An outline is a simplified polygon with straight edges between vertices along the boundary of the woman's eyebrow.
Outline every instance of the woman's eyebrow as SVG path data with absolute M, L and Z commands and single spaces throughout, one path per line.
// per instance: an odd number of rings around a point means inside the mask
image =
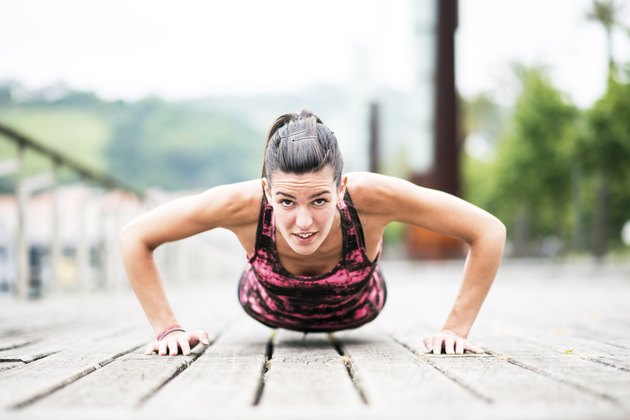
M 311 195 L 309 198 L 310 199 L 317 197 L 324 194 L 330 194 L 330 191 L 328 190 L 323 190 L 321 191 Z M 295 196 L 289 194 L 281 191 L 277 191 L 276 194 L 277 195 L 282 195 L 292 199 L 296 199 Z

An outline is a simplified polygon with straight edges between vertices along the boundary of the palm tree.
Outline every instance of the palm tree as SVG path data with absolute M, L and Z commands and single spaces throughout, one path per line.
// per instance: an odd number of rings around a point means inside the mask
M 596 204 L 593 227 L 593 233 L 592 250 L 594 255 L 599 259 L 603 257 L 607 251 L 608 227 L 610 192 L 606 167 L 603 165 L 598 169 L 597 180 Z M 593 0 L 592 8 L 587 14 L 586 18 L 602 25 L 606 33 L 608 60 L 608 76 L 609 82 L 615 75 L 615 63 L 613 55 L 613 30 L 621 26 L 618 18 L 620 7 L 614 0 Z
M 612 71 L 614 67 L 613 48 L 613 41 L 612 37 L 613 29 L 621 25 L 620 24 L 617 18 L 620 10 L 620 5 L 615 4 L 615 0 L 593 0 L 592 9 L 587 14 L 587 19 L 601 24 L 604 28 L 606 34 L 609 70 Z

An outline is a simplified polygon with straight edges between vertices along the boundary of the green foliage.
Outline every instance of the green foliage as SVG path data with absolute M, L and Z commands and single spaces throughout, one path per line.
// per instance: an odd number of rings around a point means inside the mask
M 258 176 L 262 152 L 262 136 L 243 121 L 237 118 L 175 104 L 169 104 L 156 99 L 147 99 L 134 104 L 116 126 L 106 151 L 111 171 L 131 181 L 140 188 L 158 186 L 167 189 L 197 189 L 219 184 L 234 182 Z
M 600 227 L 607 230 L 607 236 L 618 242 L 620 229 L 625 222 L 630 219 L 630 157 L 630 100 L 630 84 L 619 82 L 610 77 L 605 95 L 586 113 L 586 130 L 578 142 L 576 155 L 583 164 L 586 175 L 591 178 L 603 177 L 609 194 L 605 197 L 597 197 L 594 192 L 590 192 L 593 196 L 593 201 L 598 200 L 608 199 L 609 214 L 605 215 L 608 222 L 606 226 Z
M 611 78 L 605 95 L 588 111 L 581 112 L 563 98 L 562 94 L 553 87 L 540 69 L 521 69 L 522 91 L 509 118 L 502 124 L 504 128 L 499 137 L 497 154 L 494 159 L 480 160 L 470 155 L 462 156 L 463 186 L 467 199 L 497 215 L 508 226 L 508 234 L 513 242 L 520 242 L 522 252 L 541 252 L 537 247 L 549 234 L 561 240 L 565 250 L 583 251 L 592 242 L 597 229 L 606 229 L 605 235 L 614 247 L 622 247 L 618 234 L 622 226 L 630 217 L 630 110 L 630 85 Z M 491 119 L 495 113 L 490 105 L 485 104 L 485 113 L 470 114 L 475 118 Z M 474 130 L 489 133 L 480 122 L 474 120 Z M 478 104 L 477 97 L 464 106 L 465 111 Z M 601 193 L 602 181 L 606 189 Z M 607 222 L 600 227 L 601 219 Z
M 606 94 L 586 113 L 587 129 L 586 134 L 580 138 L 579 151 L 579 156 L 585 163 L 590 170 L 601 169 L 611 176 L 623 178 L 629 176 L 630 164 L 630 84 L 623 84 L 610 77 Z
M 540 234 L 561 234 L 565 230 L 563 214 L 567 212 L 570 195 L 571 179 L 572 145 L 576 136 L 575 124 L 578 114 L 576 109 L 565 101 L 560 93 L 550 83 L 540 70 L 533 70 L 524 75 L 522 92 L 517 101 L 509 131 L 503 139 L 499 149 L 498 160 L 496 168 L 496 194 L 502 198 L 497 204 L 500 213 L 509 224 L 514 222 L 512 216 L 523 209 L 530 215 L 529 225 Z
M 112 174 L 137 188 L 158 187 L 169 189 L 203 189 L 213 185 L 239 181 L 259 176 L 264 134 L 252 128 L 247 117 L 221 113 L 195 103 L 169 103 L 153 98 L 131 103 L 102 101 L 90 92 L 78 92 L 59 87 L 33 92 L 27 91 L 16 82 L 0 84 L 0 122 L 12 128 L 89 168 Z M 36 153 L 28 152 L 24 161 L 26 174 L 51 170 L 50 160 Z M 17 149 L 14 143 L 0 136 L 0 159 L 15 158 Z M 15 100 L 15 91 L 20 92 L 20 99 Z

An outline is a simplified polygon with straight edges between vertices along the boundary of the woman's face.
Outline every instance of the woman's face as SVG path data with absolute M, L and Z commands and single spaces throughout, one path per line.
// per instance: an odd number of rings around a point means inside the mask
M 280 232 L 293 251 L 301 255 L 309 255 L 314 253 L 324 241 L 329 234 L 335 220 L 338 220 L 337 203 L 343 199 L 347 179 L 343 177 L 339 191 L 336 186 L 332 167 L 326 167 L 320 171 L 303 174 L 294 174 L 277 171 L 273 173 L 271 186 L 264 177 L 262 180 L 268 202 L 273 206 L 275 220 L 276 232 Z

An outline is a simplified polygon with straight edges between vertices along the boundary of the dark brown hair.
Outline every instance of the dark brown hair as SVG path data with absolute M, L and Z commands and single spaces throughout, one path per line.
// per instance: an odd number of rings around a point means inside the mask
M 288 173 L 301 174 L 319 171 L 327 166 L 332 167 L 336 184 L 339 187 L 343 170 L 343 159 L 338 146 L 337 140 L 332 131 L 322 122 L 320 118 L 310 111 L 305 109 L 298 113 L 290 113 L 282 115 L 276 119 L 269 132 L 265 148 L 262 175 L 270 181 L 273 173 L 278 170 Z

